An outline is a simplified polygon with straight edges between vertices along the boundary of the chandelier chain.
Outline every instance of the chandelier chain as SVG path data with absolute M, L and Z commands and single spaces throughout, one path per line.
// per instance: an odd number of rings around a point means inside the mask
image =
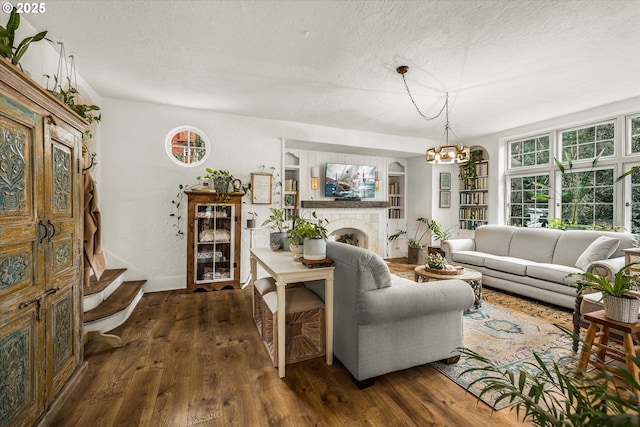
M 401 74 L 405 87 L 411 101 L 419 115 L 426 120 L 433 120 L 441 116 L 443 112 L 448 105 L 448 91 L 446 94 L 446 100 L 439 112 L 434 117 L 429 117 L 422 113 L 414 99 L 408 87 L 404 74 Z M 448 116 L 448 110 L 447 113 Z M 448 122 L 448 117 L 447 120 Z

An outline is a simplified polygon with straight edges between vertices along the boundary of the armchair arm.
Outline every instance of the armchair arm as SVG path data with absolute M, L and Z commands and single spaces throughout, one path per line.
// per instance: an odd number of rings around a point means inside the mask
M 445 253 L 445 258 L 451 262 L 451 253 L 459 251 L 471 251 L 475 250 L 475 240 L 470 238 L 462 238 L 460 239 L 455 239 L 445 240 L 441 242 L 441 248 Z
M 587 271 L 594 274 L 598 274 L 604 277 L 608 280 L 612 280 L 616 273 L 617 274 L 619 270 L 623 268 L 625 264 L 625 257 L 619 257 L 596 261 L 592 262 Z
M 358 324 L 374 324 L 383 323 L 449 311 L 462 311 L 470 307 L 474 301 L 474 294 L 470 286 L 462 280 L 449 280 L 426 283 L 416 283 L 411 280 L 393 277 L 392 286 L 374 290 L 364 293 L 359 305 Z

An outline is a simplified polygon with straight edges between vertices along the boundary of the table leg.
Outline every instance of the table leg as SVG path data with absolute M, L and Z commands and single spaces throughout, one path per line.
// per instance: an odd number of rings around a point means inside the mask
M 251 285 L 255 284 L 254 283 L 254 278 L 257 277 L 257 261 L 255 257 L 251 256 L 250 257 L 250 270 L 251 270 L 249 279 L 248 280 L 247 285 L 251 280 Z M 252 308 L 253 318 L 255 319 L 256 314 L 255 312 L 255 308 L 254 293 L 256 293 L 252 291 L 251 293 L 252 297 Z
M 286 300 L 285 295 L 286 287 L 286 283 L 282 283 L 281 281 L 276 281 L 277 291 L 277 317 L 278 349 L 278 369 L 280 378 L 285 378 L 286 342 Z
M 467 283 L 472 289 L 474 293 L 474 302 L 472 306 L 468 309 L 463 312 L 468 313 L 472 313 L 478 310 L 482 307 L 482 279 L 476 280 L 468 280 Z
M 591 347 L 594 341 L 596 335 L 597 329 L 597 325 L 595 322 L 591 322 L 587 330 L 584 343 L 581 352 L 578 364 L 578 370 L 585 371 L 588 365 L 591 353 Z
M 333 365 L 333 327 L 334 305 L 334 285 L 333 272 L 325 280 L 325 304 L 326 344 L 326 361 L 327 365 Z
M 631 376 L 635 381 L 640 381 L 639 369 L 630 357 L 636 357 L 635 345 L 633 341 L 633 335 L 630 333 L 624 333 L 624 347 L 626 355 L 626 364 L 627 370 Z M 636 396 L 636 398 L 640 397 L 640 391 L 636 389 L 632 390 Z

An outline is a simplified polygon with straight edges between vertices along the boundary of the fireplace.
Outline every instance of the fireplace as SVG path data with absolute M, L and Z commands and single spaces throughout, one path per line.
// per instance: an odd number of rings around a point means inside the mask
M 302 215 L 306 217 L 310 217 L 310 212 L 315 211 L 318 218 L 325 219 L 329 221 L 326 227 L 331 240 L 336 240 L 341 236 L 347 234 L 352 234 L 357 238 L 359 247 L 365 248 L 384 256 L 383 252 L 384 242 L 379 241 L 385 237 L 380 231 L 385 229 L 386 209 L 373 208 L 375 209 L 346 210 L 344 209 L 302 209 Z

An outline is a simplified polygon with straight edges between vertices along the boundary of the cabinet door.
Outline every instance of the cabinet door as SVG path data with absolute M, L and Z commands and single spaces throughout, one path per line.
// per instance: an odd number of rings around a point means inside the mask
M 40 306 L 36 299 L 44 290 L 44 278 L 41 268 L 46 253 L 40 243 L 40 237 L 44 236 L 45 231 L 39 223 L 40 207 L 37 198 L 41 174 L 36 161 L 42 154 L 42 122 L 39 116 L 7 97 L 0 95 L 0 326 L 0 411 L 0 426 L 11 425 L 30 425 L 39 414 L 43 404 L 43 370 L 39 361 L 43 359 L 44 349 L 44 322 L 40 318 Z
M 47 374 L 47 403 L 57 394 L 73 371 L 80 356 L 79 320 L 72 314 L 79 311 L 80 261 L 80 208 L 81 195 L 79 191 L 79 154 L 80 136 L 78 132 L 68 130 L 60 126 L 50 124 L 45 126 L 44 146 L 45 184 L 44 192 L 46 225 L 49 233 L 46 239 L 47 257 L 45 264 L 46 292 L 47 320 L 46 324 L 47 344 L 46 370 Z
M 224 204 L 198 204 L 195 208 L 194 228 L 195 232 L 194 251 L 195 256 L 194 277 L 194 283 L 209 283 L 217 281 L 225 281 L 234 280 L 233 262 L 234 258 L 234 234 L 235 206 Z

